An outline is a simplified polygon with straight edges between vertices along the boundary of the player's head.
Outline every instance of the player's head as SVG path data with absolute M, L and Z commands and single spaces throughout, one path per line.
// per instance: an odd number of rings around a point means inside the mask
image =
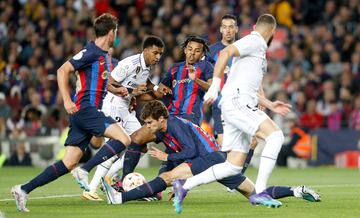
M 260 16 L 259 16 L 257 21 L 256 23 L 255 30 L 261 33 L 267 42 L 267 43 L 269 47 L 271 43 L 274 35 L 275 34 L 275 30 L 277 25 L 276 20 L 271 14 L 264 14 Z
M 144 59 L 147 66 L 154 65 L 158 63 L 164 51 L 164 46 L 165 48 L 164 42 L 158 37 L 154 36 L 150 36 L 146 38 L 143 43 L 143 49 Z
M 96 18 L 93 24 L 96 38 L 105 37 L 107 38 L 110 48 L 113 44 L 116 37 L 117 31 L 117 29 L 118 19 L 114 16 L 109 13 L 103 13 L 103 14 Z
M 238 31 L 237 20 L 235 16 L 230 14 L 227 14 L 223 16 L 221 20 L 220 32 L 222 35 L 222 41 L 226 41 L 229 44 L 233 43 L 235 40 L 235 36 Z
M 144 122 L 147 127 L 148 128 L 149 128 L 152 133 L 155 133 L 159 131 L 164 128 L 164 124 L 166 123 L 168 116 L 169 118 L 169 113 L 166 107 L 162 102 L 157 100 L 153 100 L 145 104 L 141 112 L 141 118 Z
M 196 36 L 189 36 L 182 45 L 186 58 L 186 64 L 194 64 L 200 61 L 200 60 L 209 50 L 208 44 L 207 43 L 203 38 Z

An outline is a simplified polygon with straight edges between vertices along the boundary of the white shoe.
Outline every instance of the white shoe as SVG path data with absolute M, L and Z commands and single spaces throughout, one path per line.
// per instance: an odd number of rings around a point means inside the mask
M 226 190 L 227 192 L 234 193 L 236 192 L 236 189 L 231 189 L 227 187 Z
M 73 177 L 77 182 L 80 186 L 80 187 L 86 191 L 90 191 L 88 180 L 88 172 L 87 172 L 79 167 L 78 167 L 73 170 L 72 171 L 71 173 Z
M 101 178 L 101 183 L 103 190 L 107 196 L 108 204 L 122 204 L 122 197 L 121 193 L 117 192 L 114 188 L 112 188 L 110 184 L 108 184 L 106 180 L 103 178 Z
M 96 201 L 103 201 L 103 199 L 99 197 L 97 193 L 96 192 L 92 192 L 84 191 L 82 196 L 85 200 Z
M 294 196 L 300 198 L 302 198 L 308 201 L 313 202 L 317 202 L 321 201 L 321 197 L 318 193 L 311 189 L 305 186 L 298 186 L 293 190 L 294 192 Z
M 28 199 L 28 194 L 22 190 L 20 185 L 15 185 L 15 186 L 11 188 L 11 192 L 15 199 L 17 209 L 22 212 L 28 212 L 30 211 L 26 208 L 26 204 Z

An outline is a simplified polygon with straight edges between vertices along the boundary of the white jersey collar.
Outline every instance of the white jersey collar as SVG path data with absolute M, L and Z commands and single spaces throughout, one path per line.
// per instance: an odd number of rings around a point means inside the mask
M 262 35 L 258 32 L 256 31 L 252 31 L 251 34 L 254 35 L 259 36 L 260 37 L 263 44 L 266 48 L 268 48 L 267 44 L 265 40 Z
M 150 66 L 148 67 L 146 66 L 143 52 L 140 54 L 140 63 L 143 70 L 150 70 Z

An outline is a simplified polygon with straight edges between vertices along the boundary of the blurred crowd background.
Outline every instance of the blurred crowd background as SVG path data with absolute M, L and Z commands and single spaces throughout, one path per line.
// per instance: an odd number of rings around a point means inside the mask
M 360 0 L 315 0 L 282 0 L 278 1 L 260 0 L 137 0 L 42 0 L 1 0 L 0 8 L 0 138 L 22 138 L 41 135 L 58 135 L 68 124 L 62 101 L 59 95 L 56 79 L 56 71 L 62 63 L 81 50 L 84 45 L 95 37 L 91 25 L 95 17 L 105 12 L 110 12 L 119 18 L 118 36 L 113 53 L 114 58 L 122 59 L 141 51 L 141 41 L 149 34 L 157 35 L 164 40 L 166 47 L 161 63 L 155 70 L 159 74 L 164 73 L 171 64 L 183 60 L 180 44 L 191 33 L 205 38 L 212 44 L 221 38 L 219 28 L 222 16 L 227 13 L 235 15 L 238 19 L 239 30 L 238 39 L 247 31 L 251 30 L 258 16 L 263 13 L 272 13 L 277 19 L 282 37 L 280 41 L 272 45 L 281 49 L 282 55 L 268 55 L 268 72 L 264 80 L 264 89 L 268 98 L 286 101 L 292 104 L 298 124 L 311 130 L 319 128 L 328 128 L 334 130 L 345 128 L 360 130 L 360 4 Z M 275 116 L 274 120 L 282 127 L 285 119 Z M 207 121 L 211 123 L 209 110 L 205 109 Z

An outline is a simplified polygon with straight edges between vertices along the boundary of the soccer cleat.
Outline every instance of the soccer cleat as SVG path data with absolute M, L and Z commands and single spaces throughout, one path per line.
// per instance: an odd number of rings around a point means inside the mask
M 82 196 L 85 200 L 96 201 L 103 201 L 103 199 L 99 197 L 97 193 L 96 192 L 92 192 L 84 191 Z
M 147 202 L 154 201 L 161 201 L 162 199 L 162 192 L 160 192 L 150 197 L 147 197 L 143 198 L 137 200 L 139 201 L 149 201 Z
M 112 188 L 110 184 L 108 184 L 106 180 L 103 177 L 101 180 L 101 184 L 104 192 L 105 192 L 108 202 L 108 204 L 122 204 L 122 198 L 121 193 L 117 192 L 114 188 Z
M 173 205 L 175 208 L 175 212 L 179 214 L 182 212 L 182 204 L 187 194 L 187 189 L 186 191 L 183 187 L 183 182 L 179 180 L 175 180 L 173 183 L 173 189 L 175 196 L 173 200 Z
M 88 180 L 88 172 L 87 172 L 79 167 L 78 167 L 71 171 L 71 173 L 73 177 L 77 182 L 80 186 L 80 187 L 86 191 L 90 191 Z
M 29 195 L 22 190 L 20 185 L 15 185 L 15 186 L 11 188 L 11 192 L 15 199 L 17 210 L 21 212 L 29 212 L 29 211 L 26 207 L 27 200 Z
M 262 205 L 273 208 L 277 208 L 281 206 L 282 206 L 282 204 L 281 202 L 276 200 L 272 198 L 271 198 L 265 191 L 258 194 L 254 194 L 249 197 L 249 202 L 253 205 Z
M 299 197 L 311 202 L 317 202 L 321 201 L 321 197 L 318 193 L 311 189 L 306 186 L 299 186 L 294 189 L 294 195 L 295 197 Z

